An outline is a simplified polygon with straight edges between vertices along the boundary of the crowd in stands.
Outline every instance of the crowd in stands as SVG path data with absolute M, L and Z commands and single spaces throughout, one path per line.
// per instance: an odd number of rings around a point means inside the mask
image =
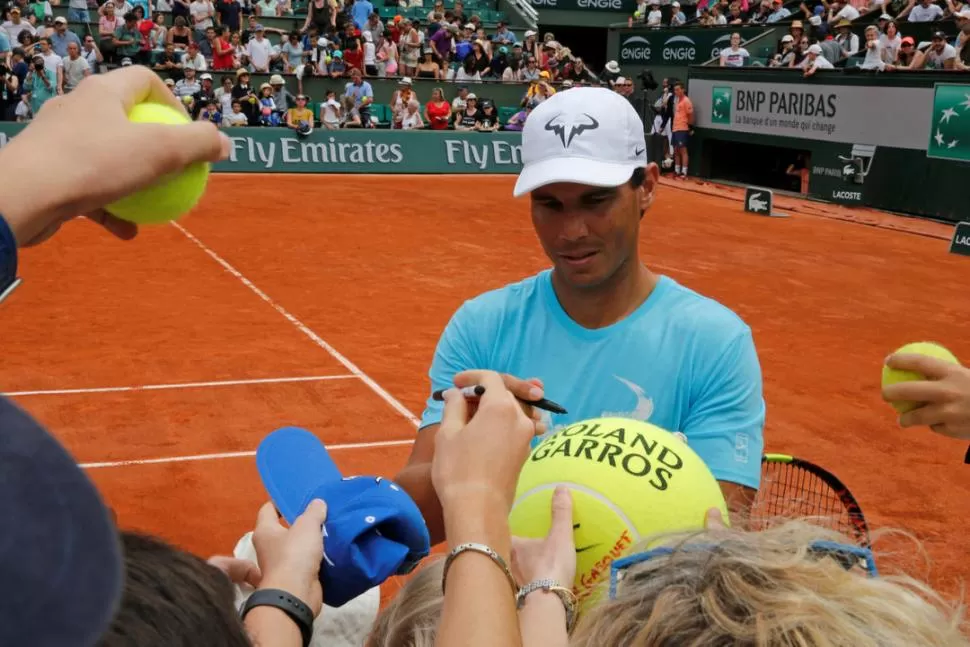
M 809 77 L 819 69 L 827 69 L 848 64 L 870 70 L 970 70 L 970 5 L 959 0 L 946 0 L 944 5 L 931 0 L 895 0 L 891 2 L 808 0 L 787 4 L 781 0 L 703 0 L 694 7 L 689 18 L 678 1 L 671 2 L 665 17 L 660 0 L 644 0 L 638 7 L 633 19 L 652 27 L 756 25 L 787 25 L 789 30 L 768 60 L 757 64 L 801 69 Z M 721 52 L 720 66 L 741 67 L 751 64 L 754 58 L 740 43 L 740 36 L 735 34 L 730 48 Z M 941 25 L 932 31 L 929 41 L 920 42 L 906 34 L 908 23 L 939 23 L 952 21 L 958 30 L 955 37 L 949 37 Z M 878 13 L 878 18 L 865 28 L 863 39 L 852 30 L 857 20 Z
M 54 17 L 48 0 L 27 4 L 25 0 L 13 0 L 0 21 L 0 62 L 4 67 L 4 119 L 28 121 L 48 99 L 71 90 L 86 77 L 116 66 L 139 64 L 154 68 L 184 101 L 194 118 L 206 118 L 229 125 L 292 125 L 288 115 L 293 108 L 302 122 L 308 109 L 321 127 L 330 128 L 389 124 L 396 128 L 446 128 L 494 130 L 499 107 L 503 109 L 502 127 L 519 128 L 529 110 L 560 86 L 599 84 L 602 80 L 550 32 L 541 37 L 533 30 L 517 35 L 501 20 L 490 30 L 478 15 L 466 12 L 460 0 L 447 10 L 440 0 L 427 12 L 426 20 L 396 14 L 384 20 L 369 0 L 346 0 L 340 8 L 334 0 L 310 0 L 301 24 L 289 0 L 242 0 L 196 1 L 106 0 L 100 6 L 87 0 L 69 0 L 69 19 Z M 445 92 L 443 88 L 426 97 L 415 97 L 411 79 L 429 79 L 461 86 L 486 82 L 530 84 L 514 114 L 467 90 Z M 393 77 L 401 80 L 388 115 L 376 115 L 369 109 L 374 95 L 367 79 Z M 301 98 L 304 78 L 323 77 L 348 80 L 347 89 L 342 95 Z M 287 31 L 262 25 L 259 19 L 266 16 L 294 16 L 294 29 Z M 271 82 L 251 85 L 250 74 L 272 74 Z M 481 105 L 464 113 L 467 93 Z M 295 92 L 286 89 L 284 77 L 295 78 Z M 452 104 L 447 116 L 444 111 L 444 101 Z M 605 82 L 618 75 L 605 72 Z M 472 125 L 471 114 L 483 117 Z

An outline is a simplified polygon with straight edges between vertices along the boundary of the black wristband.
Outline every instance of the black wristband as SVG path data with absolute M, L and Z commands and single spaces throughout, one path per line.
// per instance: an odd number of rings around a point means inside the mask
M 18 266 L 17 259 L 18 254 L 16 241 L 12 230 L 2 215 L 0 213 L 0 301 L 7 293 L 8 289 L 12 288 L 16 284 Z
M 283 611 L 299 626 L 303 640 L 303 647 L 309 647 L 313 633 L 313 624 L 314 616 L 310 608 L 305 603 L 295 596 L 283 590 L 275 589 L 261 589 L 255 591 L 247 600 L 240 614 L 241 619 L 245 619 L 246 615 L 254 608 L 260 606 L 268 606 L 277 608 Z

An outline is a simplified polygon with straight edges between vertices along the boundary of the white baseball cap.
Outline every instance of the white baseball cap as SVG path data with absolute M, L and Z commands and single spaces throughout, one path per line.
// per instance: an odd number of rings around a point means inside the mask
M 636 111 L 625 97 L 606 88 L 579 87 L 552 96 L 538 105 L 529 116 L 522 131 L 522 153 L 523 167 L 512 193 L 516 198 L 548 184 L 566 182 L 601 187 L 616 187 L 628 181 L 635 169 L 645 167 L 648 163 L 643 123 Z

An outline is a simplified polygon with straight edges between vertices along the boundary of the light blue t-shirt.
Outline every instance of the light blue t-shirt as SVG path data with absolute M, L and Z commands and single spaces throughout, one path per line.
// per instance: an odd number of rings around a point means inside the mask
M 452 387 L 454 374 L 466 369 L 488 369 L 524 378 L 537 377 L 543 380 L 546 397 L 569 410 L 564 416 L 543 412 L 550 430 L 589 418 L 616 416 L 642 420 L 685 435 L 689 445 L 703 458 L 717 479 L 755 488 L 759 487 L 765 413 L 761 371 L 750 328 L 727 308 L 662 275 L 648 299 L 627 318 L 602 329 L 587 329 L 574 322 L 560 306 L 548 271 L 469 300 L 454 314 L 440 338 L 430 370 L 432 391 Z M 420 427 L 440 423 L 443 404 L 429 398 Z

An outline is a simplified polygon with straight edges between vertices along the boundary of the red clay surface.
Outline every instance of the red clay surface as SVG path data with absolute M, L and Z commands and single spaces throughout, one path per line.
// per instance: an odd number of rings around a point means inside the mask
M 874 523 L 912 530 L 925 542 L 932 561 L 932 580 L 950 593 L 969 572 L 970 535 L 961 531 L 970 494 L 970 471 L 962 463 L 965 446 L 921 430 L 899 431 L 892 410 L 879 399 L 880 362 L 894 348 L 913 340 L 938 340 L 970 360 L 970 300 L 965 296 L 970 260 L 947 254 L 948 227 L 876 213 L 844 210 L 785 198 L 776 206 L 793 217 L 771 219 L 743 214 L 739 190 L 689 183 L 663 185 L 642 229 L 642 258 L 656 269 L 734 309 L 753 327 L 763 366 L 768 407 L 767 448 L 814 460 L 840 475 Z M 427 366 L 442 328 L 461 301 L 544 268 L 547 262 L 532 232 L 526 201 L 512 200 L 510 177 L 278 176 L 215 176 L 201 208 L 179 224 L 419 416 L 427 389 Z M 24 285 L 3 309 L 6 350 L 0 391 L 53 390 L 347 374 L 349 370 L 173 226 L 147 229 L 132 243 L 115 242 L 89 223 L 78 221 L 45 246 L 23 255 Z M 356 379 L 109 393 L 43 394 L 15 398 L 54 430 L 82 462 L 123 461 L 254 450 L 261 436 L 282 425 L 304 425 L 332 444 L 410 439 L 415 426 L 361 381 Z M 157 533 L 199 554 L 226 553 L 250 527 L 264 496 L 250 456 L 105 467 L 90 470 L 124 525 Z M 406 461 L 408 445 L 339 450 L 334 455 L 346 472 L 391 475 Z

